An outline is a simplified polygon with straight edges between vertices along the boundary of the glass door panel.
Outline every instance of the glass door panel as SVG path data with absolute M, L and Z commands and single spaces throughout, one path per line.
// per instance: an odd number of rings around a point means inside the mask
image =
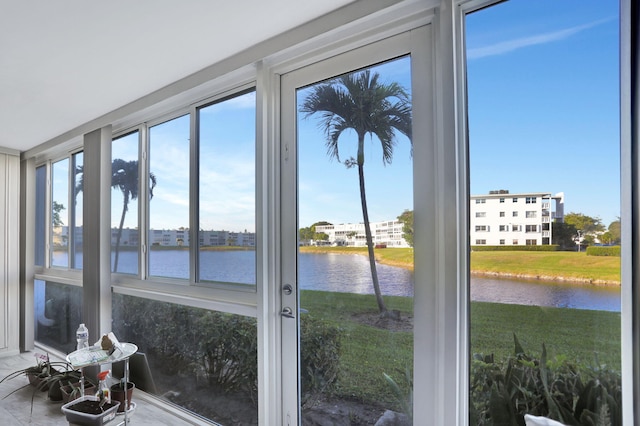
M 411 424 L 412 411 L 413 351 L 413 252 L 412 244 L 413 174 L 411 131 L 411 61 L 409 55 L 342 74 L 340 70 L 303 84 L 283 83 L 283 96 L 295 97 L 295 126 L 297 138 L 295 147 L 284 146 L 285 157 L 297 159 L 295 183 L 284 179 L 283 192 L 292 189 L 297 193 L 295 225 L 297 234 L 285 230 L 284 235 L 295 235 L 295 263 L 283 256 L 283 269 L 295 268 L 295 286 L 287 282 L 298 295 L 287 296 L 289 288 L 283 288 L 283 367 L 285 376 L 290 375 L 290 366 L 298 364 L 298 376 L 284 384 L 295 382 L 298 393 L 290 396 L 298 401 L 297 414 L 285 409 L 285 425 L 297 416 L 301 425 L 323 424 L 348 417 L 352 424 L 374 425 L 388 409 Z M 298 349 L 293 357 L 287 352 L 292 341 Z M 317 70 L 326 69 L 323 63 Z

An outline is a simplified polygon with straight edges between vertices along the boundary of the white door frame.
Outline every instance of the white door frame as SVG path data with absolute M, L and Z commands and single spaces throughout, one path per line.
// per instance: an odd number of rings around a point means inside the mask
M 458 151 L 452 138 L 445 144 L 445 135 L 454 133 L 444 128 L 442 111 L 435 107 L 439 101 L 447 97 L 446 88 L 437 90 L 436 82 L 440 77 L 434 59 L 434 25 L 430 24 L 378 41 L 284 74 L 281 79 L 280 112 L 281 133 L 280 142 L 280 180 L 281 285 L 290 284 L 293 290 L 291 295 L 280 294 L 279 310 L 289 307 L 296 318 L 281 317 L 282 354 L 282 425 L 297 425 L 299 416 L 298 391 L 300 385 L 298 371 L 298 347 L 297 242 L 297 201 L 296 89 L 325 79 L 407 54 L 412 57 L 412 84 L 413 102 L 415 259 L 414 322 L 414 417 L 422 424 L 458 424 L 457 412 L 459 385 L 464 382 L 459 362 L 466 362 L 467 349 L 459 347 L 466 338 L 450 338 L 459 335 L 460 318 L 467 317 L 457 309 L 460 304 L 458 294 L 465 279 L 458 270 L 463 237 L 453 238 L 458 232 L 460 221 L 465 221 L 458 208 Z

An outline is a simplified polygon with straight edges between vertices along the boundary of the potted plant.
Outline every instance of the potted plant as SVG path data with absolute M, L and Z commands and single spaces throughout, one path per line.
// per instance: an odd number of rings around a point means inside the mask
M 55 402 L 63 400 L 63 397 L 61 387 L 72 382 L 79 382 L 81 378 L 81 374 L 79 371 L 71 369 L 69 365 L 65 365 L 65 370 L 59 371 L 44 378 L 36 388 L 43 391 L 46 389 L 48 393 L 48 399 Z
M 38 389 L 44 391 L 48 390 L 48 379 L 53 375 L 59 374 L 59 370 L 68 366 L 68 364 L 64 362 L 50 362 L 48 355 L 45 356 L 40 356 L 35 366 L 31 366 L 23 369 L 17 370 L 8 374 L 0 380 L 0 383 L 22 376 L 26 376 L 30 384 L 34 386 Z M 17 391 L 23 387 L 20 387 L 9 394 Z
M 79 381 L 71 381 L 65 385 L 60 388 L 62 395 L 63 405 L 76 399 L 81 397 L 81 390 Z M 96 393 L 97 389 L 96 385 L 89 380 L 85 378 L 84 395 L 93 395 Z
M 132 393 L 135 388 L 135 384 L 132 382 L 125 382 L 124 378 L 117 383 L 113 384 L 110 388 L 112 401 L 116 401 L 120 403 L 118 410 L 118 412 L 124 412 L 125 408 L 129 410 L 131 406 Z M 126 391 L 126 399 L 127 399 L 125 404 L 125 389 Z
M 69 424 L 88 426 L 101 426 L 113 419 L 120 404 L 121 403 L 113 401 L 109 402 L 107 399 L 94 396 L 86 396 L 86 395 L 61 406 Z

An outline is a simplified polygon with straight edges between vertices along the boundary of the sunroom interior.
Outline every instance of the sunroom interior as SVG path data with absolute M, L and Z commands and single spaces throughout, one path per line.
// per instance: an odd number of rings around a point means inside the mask
M 78 0 L 6 3 L 0 18 L 3 64 L 0 68 L 0 171 L 2 255 L 0 262 L 0 357 L 10 360 L 46 353 L 60 360 L 76 348 L 75 328 L 86 323 L 91 343 L 107 332 L 139 345 L 154 369 L 161 358 L 174 369 L 155 381 L 191 381 L 177 393 L 168 388 L 144 397 L 144 405 L 172 405 L 161 414 L 168 425 L 173 417 L 195 424 L 249 424 L 272 425 L 317 424 L 303 414 L 308 390 L 300 360 L 307 344 L 299 326 L 309 307 L 299 294 L 299 229 L 311 224 L 299 222 L 303 178 L 302 124 L 295 120 L 302 101 L 295 97 L 318 82 L 368 67 L 407 67 L 413 113 L 412 136 L 414 238 L 414 287 L 411 302 L 413 326 L 410 357 L 412 404 L 407 416 L 417 425 L 465 425 L 469 422 L 469 280 L 468 179 L 465 54 L 465 15 L 501 2 L 494 0 L 327 0 L 320 2 L 279 0 L 232 3 L 152 1 L 91 3 Z M 631 0 L 620 0 L 620 70 L 621 328 L 622 424 L 637 424 L 640 413 L 640 318 L 637 307 L 640 194 L 638 190 L 638 69 L 640 8 Z M 216 376 L 240 381 L 216 396 L 224 408 L 251 412 L 247 418 L 207 411 L 210 400 L 191 402 L 183 394 L 201 389 Z M 249 249 L 229 277 L 220 273 L 221 264 L 206 266 L 218 238 Z M 220 333 L 242 330 L 228 354 L 221 349 L 204 351 L 197 366 L 188 358 L 197 344 L 211 337 L 204 330 Z M 180 271 L 165 269 L 168 257 L 152 257 L 163 253 L 164 238 L 171 239 Z M 218 206 L 244 226 L 224 231 L 213 206 Z M 342 418 L 365 416 L 353 409 L 332 414 Z M 164 191 L 165 175 L 177 186 L 174 193 Z M 249 206 L 250 216 L 241 218 L 237 205 Z M 227 147 L 203 143 L 221 136 Z M 135 188 L 127 187 L 126 173 L 135 180 Z M 223 356 L 229 357 L 223 367 L 215 363 Z M 247 361 L 252 368 L 232 368 Z M 160 220 L 165 215 L 179 225 Z M 160 143 L 171 137 L 173 146 Z

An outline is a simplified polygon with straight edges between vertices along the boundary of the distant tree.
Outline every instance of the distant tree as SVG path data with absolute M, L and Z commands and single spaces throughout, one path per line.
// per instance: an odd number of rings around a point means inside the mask
M 325 134 L 327 151 L 330 157 L 340 161 L 339 150 L 339 140 L 344 131 L 353 130 L 357 136 L 357 157 L 344 160 L 346 168 L 356 167 L 358 171 L 360 198 L 374 292 L 381 316 L 389 316 L 380 288 L 375 260 L 373 239 L 370 226 L 365 187 L 364 167 L 365 159 L 365 139 L 368 135 L 376 138 L 380 144 L 384 164 L 391 164 L 397 132 L 404 134 L 411 142 L 411 119 L 412 113 L 410 95 L 402 86 L 395 82 L 388 84 L 381 83 L 379 74 L 366 70 L 347 74 L 314 86 L 300 107 L 299 111 L 309 117 L 316 114 L 320 115 L 319 126 Z
M 608 228 L 608 232 L 611 236 L 611 240 L 610 244 L 616 244 L 616 245 L 620 244 L 621 240 L 621 224 L 619 216 L 618 219 L 612 222 L 611 223 Z
M 595 237 L 592 235 L 584 235 L 580 243 L 582 250 L 586 249 L 586 247 L 591 245 L 595 244 Z
M 320 226 L 331 225 L 331 223 L 325 221 L 321 221 L 315 223 L 309 227 L 299 228 L 299 237 L 300 241 L 309 241 L 313 240 L 320 241 L 325 241 L 329 239 L 328 234 L 321 232 L 316 232 L 316 226 Z
M 612 239 L 612 234 L 608 231 L 605 232 L 599 236 L 599 239 L 602 244 L 606 244 L 608 245 L 612 244 L 613 238 Z
M 329 239 L 329 235 L 325 233 L 321 232 L 317 232 L 313 234 L 314 238 L 313 239 L 317 241 L 326 241 Z
M 299 228 L 299 240 L 302 241 L 307 241 L 313 240 L 313 236 L 314 232 L 310 227 Z
M 405 210 L 401 215 L 396 218 L 403 223 L 403 233 L 402 235 L 406 242 L 412 247 L 414 246 L 413 233 L 413 210 Z
M 602 223 L 600 218 L 596 217 L 592 217 L 585 215 L 581 213 L 575 213 L 571 212 L 564 216 L 564 223 L 572 225 L 585 236 L 588 235 L 594 235 L 597 233 L 605 231 L 605 227 Z
M 112 163 L 112 168 L 111 187 L 120 189 L 123 195 L 123 203 L 122 212 L 116 239 L 116 243 L 113 272 L 117 272 L 119 256 L 119 247 L 126 214 L 128 210 L 129 202 L 138 198 L 139 189 L 138 178 L 138 160 L 127 161 L 120 159 L 114 159 Z M 153 198 L 153 190 L 156 184 L 156 178 L 153 173 L 149 173 L 149 199 Z
M 52 224 L 55 228 L 56 227 L 64 226 L 64 223 L 61 218 L 61 212 L 65 209 L 64 205 L 55 201 L 53 201 L 52 206 Z
M 552 222 L 552 244 L 558 245 L 562 249 L 573 249 L 575 246 L 575 238 L 577 234 L 577 230 L 574 225 L 561 222 Z

